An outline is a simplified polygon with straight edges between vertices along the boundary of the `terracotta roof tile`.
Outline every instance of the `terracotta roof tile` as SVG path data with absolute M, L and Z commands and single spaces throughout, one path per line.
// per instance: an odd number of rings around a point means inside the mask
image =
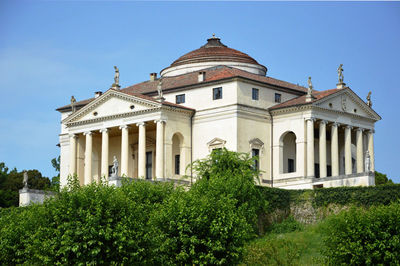
M 301 105 L 310 104 L 322 99 L 326 97 L 342 90 L 343 89 L 338 89 L 333 89 L 321 91 L 314 91 L 312 95 L 314 96 L 314 98 L 311 102 L 306 102 L 306 95 L 300 96 L 296 98 L 287 101 L 271 107 L 270 110 L 278 109 L 288 107 Z
M 231 78 L 240 77 L 256 81 L 270 85 L 288 89 L 303 93 L 308 92 L 306 88 L 298 85 L 273 78 L 265 76 L 262 76 L 238 69 L 225 66 L 215 66 L 201 71 L 206 72 L 205 79 L 202 83 L 211 82 Z M 163 91 L 199 84 L 198 79 L 198 71 L 170 77 L 163 77 Z M 152 81 L 146 81 L 121 89 L 121 91 L 130 94 L 134 94 L 139 97 L 138 95 L 157 93 L 157 86 L 159 82 L 159 79 Z M 89 99 L 83 100 L 76 103 L 77 110 L 95 99 L 94 97 Z M 71 105 L 66 105 L 55 110 L 59 111 L 67 111 L 71 109 Z M 180 106 L 172 103 L 168 103 L 169 105 Z M 147 99 L 154 99 L 146 95 Z M 186 107 L 185 107 L 187 109 L 191 109 Z
M 206 72 L 205 79 L 202 83 L 237 77 L 241 77 L 252 80 L 257 81 L 271 85 L 289 89 L 296 91 L 305 93 L 308 90 L 304 87 L 270 77 L 262 76 L 238 69 L 225 66 L 218 66 L 202 70 L 202 71 Z M 170 77 L 163 77 L 163 91 L 171 89 L 183 87 L 192 85 L 199 84 L 198 79 L 198 71 Z M 156 92 L 159 79 L 153 81 L 147 81 L 130 86 L 121 90 L 125 91 L 146 94 L 148 94 Z
M 126 94 L 140 98 L 154 102 L 159 103 L 157 100 L 152 97 L 138 93 L 136 93 L 125 91 L 119 91 Z M 78 110 L 87 104 L 93 101 L 96 98 L 91 98 L 89 99 L 80 101 L 75 103 L 75 107 L 76 106 Z M 192 111 L 196 110 L 182 105 L 173 103 L 166 101 L 164 101 L 163 104 L 169 106 L 176 107 L 189 110 L 194 110 Z M 66 111 L 71 109 L 71 105 L 66 105 L 55 110 L 60 111 Z M 116 89 L 112 89 L 110 90 L 114 90 Z

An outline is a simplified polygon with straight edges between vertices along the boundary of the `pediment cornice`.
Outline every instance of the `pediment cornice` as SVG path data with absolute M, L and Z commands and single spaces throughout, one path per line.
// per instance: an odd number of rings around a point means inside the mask
M 86 121 L 98 121 L 111 119 L 113 118 L 129 116 L 129 114 L 139 113 L 142 111 L 147 111 L 153 109 L 157 109 L 161 108 L 162 104 L 158 103 L 131 95 L 111 89 L 96 99 L 77 111 L 73 113 L 63 120 L 62 123 L 69 125 L 75 124 L 77 122 L 85 122 L 78 119 L 80 119 L 97 108 L 99 106 L 107 101 L 112 98 L 116 98 L 142 105 L 148 107 L 148 109 L 139 111 L 135 111 L 118 114 L 111 115 L 107 116 L 85 120 Z
M 357 117 L 362 117 L 378 121 L 382 118 L 370 107 L 355 93 L 349 88 L 348 87 L 337 93 L 332 94 L 324 98 L 313 103 L 312 106 L 320 107 L 323 104 L 333 99 L 333 98 L 342 97 L 347 97 L 360 107 L 360 109 L 367 113 L 368 117 L 361 116 L 359 115 L 353 114 L 344 110 L 338 112 L 345 114 L 349 114 L 353 115 Z M 331 110 L 327 108 L 323 108 L 321 109 L 329 110 Z M 336 111 L 338 110 L 333 110 Z

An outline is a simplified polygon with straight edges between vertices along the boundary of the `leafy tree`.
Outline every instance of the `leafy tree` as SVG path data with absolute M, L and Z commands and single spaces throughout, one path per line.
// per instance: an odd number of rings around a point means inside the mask
M 58 173 L 58 175 L 53 177 L 51 180 L 51 188 L 56 191 L 59 191 L 60 185 L 60 156 L 56 157 L 58 158 L 53 158 L 51 161 L 53 167 Z
M 375 185 L 379 185 L 394 184 L 394 182 L 390 179 L 388 178 L 386 174 L 381 173 L 377 171 L 375 171 Z
M 22 182 L 23 180 L 23 175 L 24 171 L 18 172 L 16 168 L 12 169 L 11 171 L 6 167 L 4 162 L 0 162 L 0 207 L 18 206 L 19 200 L 19 191 L 23 186 Z M 49 188 L 50 184 L 50 180 L 46 177 L 43 177 L 41 173 L 37 170 L 27 170 L 28 178 L 28 187 L 34 189 L 39 189 L 41 190 Z

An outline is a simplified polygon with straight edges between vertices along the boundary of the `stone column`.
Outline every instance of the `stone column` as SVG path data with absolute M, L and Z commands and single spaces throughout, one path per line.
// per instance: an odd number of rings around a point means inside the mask
M 127 125 L 123 125 L 119 127 L 122 132 L 121 137 L 121 168 L 120 175 L 123 176 L 128 176 L 128 166 L 129 146 L 129 128 Z
M 369 130 L 368 133 L 368 149 L 370 157 L 371 162 L 370 171 L 373 172 L 375 171 L 374 162 L 374 140 L 373 135 L 375 131 L 373 130 Z
M 326 122 L 325 120 L 321 120 L 319 126 L 319 157 L 320 173 L 320 177 L 322 178 L 327 176 L 327 165 L 326 160 L 327 162 L 326 156 L 327 158 L 326 143 Z
M 361 173 L 364 172 L 364 161 L 363 142 L 363 130 L 362 128 L 358 128 L 356 132 L 356 139 L 357 155 L 357 159 L 356 157 L 357 163 L 357 173 Z
M 315 176 L 314 167 L 314 120 L 316 119 L 312 118 L 310 118 L 306 120 L 307 122 L 307 175 L 308 177 L 313 176 Z
M 165 121 L 163 120 L 157 120 L 155 121 L 156 125 L 156 174 L 156 178 L 161 179 L 165 178 L 164 177 L 164 127 Z
M 331 133 L 331 152 L 332 172 L 332 176 L 338 176 L 339 174 L 339 156 L 338 137 L 338 126 L 341 124 L 335 123 L 332 124 Z
M 76 163 L 77 157 L 77 145 L 76 140 L 77 136 L 74 134 L 70 134 L 69 136 L 70 154 L 69 169 L 69 173 L 72 177 L 73 176 L 76 174 L 76 170 L 77 162 Z
M 138 178 L 146 178 L 146 126 L 145 122 L 141 122 L 136 124 L 139 128 L 139 132 L 138 151 Z
M 105 129 L 101 129 L 100 131 L 102 134 L 102 141 L 101 160 L 101 177 L 106 177 L 107 180 L 109 176 L 109 136 L 108 132 L 110 131 L 106 128 Z
M 351 131 L 352 127 L 348 125 L 345 128 L 345 175 L 349 175 L 352 174 L 352 162 L 351 145 Z
M 85 153 L 85 158 L 84 177 L 84 184 L 87 185 L 91 183 L 92 181 L 92 132 L 88 131 L 90 132 L 85 132 L 84 135 L 86 136 Z

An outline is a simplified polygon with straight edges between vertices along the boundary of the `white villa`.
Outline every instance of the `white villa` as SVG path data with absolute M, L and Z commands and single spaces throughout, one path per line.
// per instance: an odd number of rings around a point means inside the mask
M 261 171 L 261 185 L 292 189 L 344 186 L 374 185 L 374 123 L 382 118 L 371 107 L 370 96 L 366 103 L 352 90 L 343 83 L 342 68 L 338 69 L 339 81 L 335 88 L 322 91 L 312 91 L 311 79 L 307 88 L 267 76 L 267 68 L 246 54 L 227 47 L 215 35 L 201 47 L 182 56 L 160 72 L 160 77 L 152 72 L 148 80 L 125 88 L 119 87 L 119 71 L 116 67 L 115 83 L 106 92 L 96 92 L 93 98 L 75 102 L 73 98 L 70 104 L 57 109 L 61 114 L 61 128 L 60 139 L 61 159 L 60 172 L 61 186 L 67 185 L 67 176 L 76 174 L 82 186 L 109 176 L 115 156 L 119 164 L 118 176 L 158 180 L 186 180 L 190 183 L 192 172 L 187 167 L 192 161 L 206 157 L 212 150 L 224 147 L 230 150 L 249 153 L 253 156 L 259 156 L 259 161 L 254 163 Z

